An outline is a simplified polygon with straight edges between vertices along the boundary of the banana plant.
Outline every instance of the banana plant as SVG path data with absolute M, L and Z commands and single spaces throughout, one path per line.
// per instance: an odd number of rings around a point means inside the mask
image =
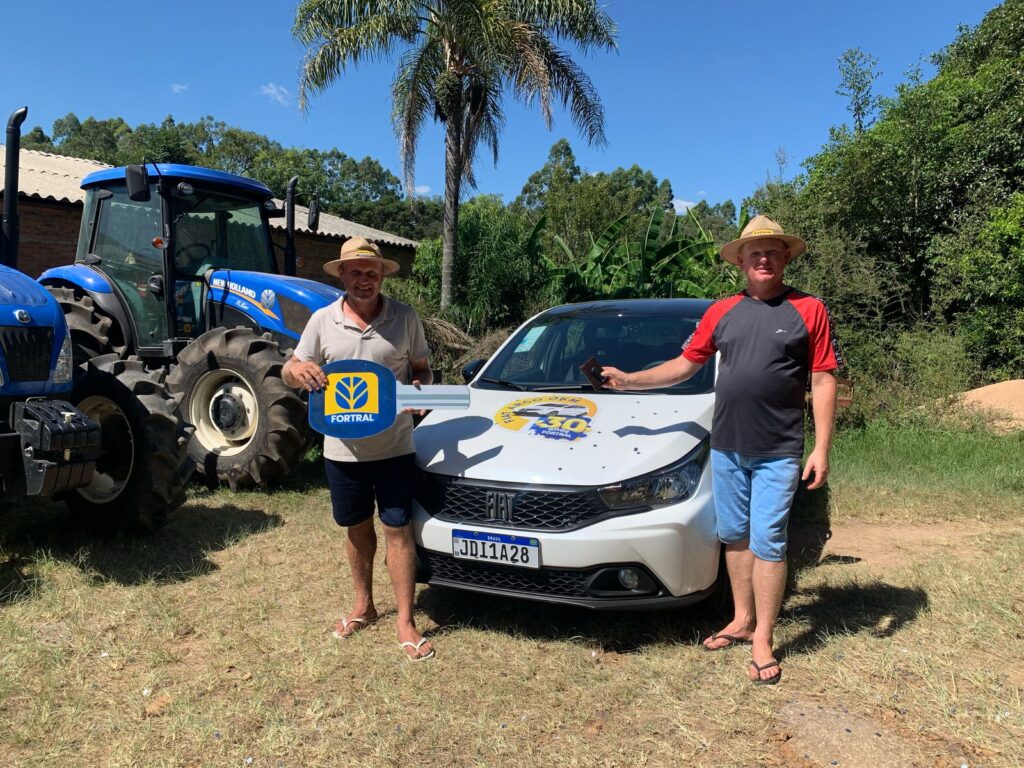
M 630 240 L 622 235 L 627 222 L 625 215 L 612 222 L 592 244 L 583 258 L 577 258 L 559 236 L 553 239 L 566 255 L 566 265 L 557 265 L 545 257 L 549 271 L 561 281 L 566 300 L 573 301 L 614 298 L 675 297 L 714 298 L 736 290 L 740 283 L 740 275 L 719 259 L 714 241 L 691 212 L 686 212 L 697 228 L 697 238 L 688 237 L 677 231 L 677 220 L 674 216 L 664 237 L 666 211 L 660 207 L 653 210 L 643 237 L 638 240 Z M 744 210 L 741 214 L 741 226 L 750 218 Z

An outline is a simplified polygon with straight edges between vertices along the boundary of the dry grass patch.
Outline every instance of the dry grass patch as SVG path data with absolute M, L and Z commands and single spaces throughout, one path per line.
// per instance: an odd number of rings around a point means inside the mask
M 139 541 L 97 539 L 71 524 L 60 508 L 30 509 L 0 519 L 0 656 L 1 765 L 246 766 L 394 765 L 697 766 L 792 765 L 797 758 L 783 713 L 788 701 L 807 702 L 877 723 L 921 755 L 922 764 L 1015 765 L 1024 761 L 1019 652 L 1024 631 L 1024 602 L 1019 574 L 1024 564 L 1024 536 L 992 532 L 983 521 L 961 531 L 970 559 L 949 558 L 950 548 L 906 544 L 901 562 L 874 563 L 838 533 L 819 564 L 796 571 L 778 632 L 786 678 L 777 688 L 756 688 L 746 683 L 744 650 L 704 653 L 698 641 L 722 622 L 711 608 L 649 614 L 594 613 L 424 587 L 418 592 L 418 622 L 428 629 L 439 655 L 431 663 L 407 663 L 394 635 L 394 608 L 382 562 L 375 573 L 381 621 L 347 641 L 330 640 L 329 628 L 352 597 L 341 533 L 329 518 L 327 494 L 312 463 L 286 490 L 271 494 L 197 491 L 160 535 Z M 831 500 L 839 510 L 858 503 L 836 489 Z M 840 533 L 851 514 L 833 514 L 832 526 Z

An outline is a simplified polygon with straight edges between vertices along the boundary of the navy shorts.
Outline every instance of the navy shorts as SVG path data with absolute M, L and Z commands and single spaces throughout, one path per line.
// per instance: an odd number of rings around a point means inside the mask
M 410 522 L 415 473 L 415 454 L 410 454 L 374 461 L 338 461 L 325 458 L 325 470 L 331 497 L 334 521 L 340 526 L 351 526 L 364 522 L 372 517 L 376 503 L 382 523 L 389 527 L 402 527 Z

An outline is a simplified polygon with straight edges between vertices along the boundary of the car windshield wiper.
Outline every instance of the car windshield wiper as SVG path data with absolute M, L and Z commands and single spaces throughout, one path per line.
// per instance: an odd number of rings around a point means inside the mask
M 589 384 L 582 384 L 568 383 L 560 385 L 553 385 L 535 386 L 530 388 L 531 391 L 543 392 L 552 391 L 590 391 L 594 388 Z
M 496 384 L 521 391 L 530 391 L 529 389 L 515 382 L 503 379 L 499 379 L 487 377 L 482 377 L 478 381 L 489 383 Z

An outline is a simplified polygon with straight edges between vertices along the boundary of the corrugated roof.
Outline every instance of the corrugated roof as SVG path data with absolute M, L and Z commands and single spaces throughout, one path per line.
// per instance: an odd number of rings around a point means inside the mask
M 80 187 L 81 180 L 92 172 L 112 166 L 95 161 L 30 150 L 22 149 L 19 173 L 19 191 L 24 196 L 57 202 L 80 203 L 84 201 L 84 192 Z M 363 237 L 378 243 L 413 248 L 418 246 L 418 242 L 376 229 L 321 211 L 318 231 L 313 233 L 307 228 L 308 210 L 305 206 L 296 205 L 296 231 L 323 236 L 340 238 Z M 271 219 L 271 226 L 282 231 L 285 226 L 284 218 Z M 0 176 L 4 173 L 5 147 L 0 143 Z M 283 206 L 282 200 L 275 200 L 279 207 Z
M 79 186 L 82 178 L 90 173 L 110 166 L 100 162 L 23 149 L 21 153 L 21 159 L 19 171 L 19 191 L 26 196 L 59 202 L 83 203 L 85 194 Z M 6 152 L 4 146 L 0 144 L 0 170 L 5 167 Z

